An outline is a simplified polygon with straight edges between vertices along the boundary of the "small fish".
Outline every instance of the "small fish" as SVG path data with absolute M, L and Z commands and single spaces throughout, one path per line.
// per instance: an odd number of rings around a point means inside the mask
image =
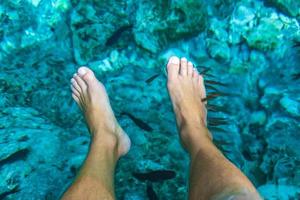
M 107 40 L 105 45 L 108 46 L 110 46 L 114 44 L 121 36 L 123 32 L 127 31 L 132 29 L 133 25 L 125 25 L 127 26 L 123 26 L 121 27 L 113 33 L 113 35 L 109 38 Z
M 201 100 L 203 102 L 207 101 L 211 99 L 213 99 L 222 95 L 218 93 L 212 93 L 210 94 L 206 97 Z
M 209 73 L 210 69 L 211 68 L 203 68 L 205 69 L 201 71 L 200 74 L 202 75 L 206 75 L 208 71 Z
M 216 132 L 220 132 L 227 133 L 228 131 L 223 128 L 221 128 L 216 126 L 213 126 L 209 127 L 209 129 Z
M 300 73 L 295 73 L 297 74 L 293 74 L 292 77 L 293 77 L 292 80 L 295 80 L 293 81 L 300 79 Z
M 150 200 L 158 200 L 158 197 L 156 193 L 153 188 L 152 184 L 148 184 L 147 187 L 147 195 L 149 199 Z
M 206 108 L 207 108 L 207 110 L 214 112 L 220 112 L 227 113 L 231 114 L 232 112 L 232 110 L 225 106 L 221 106 L 217 105 L 208 104 Z
M 141 181 L 143 181 L 147 180 L 153 182 L 157 182 L 174 178 L 176 175 L 176 173 L 174 171 L 170 170 L 155 170 L 157 171 L 153 171 L 144 173 L 140 173 L 134 172 L 133 175 L 135 178 Z
M 12 194 L 16 193 L 20 191 L 20 188 L 17 186 L 12 189 L 8 191 L 5 191 L 0 194 L 0 199 L 6 199 L 6 197 Z
M 224 86 L 224 87 L 228 86 L 228 84 L 222 83 L 218 81 L 209 80 L 205 80 L 206 85 L 207 84 L 211 84 L 215 85 Z
M 139 119 L 131 114 L 126 112 L 123 112 L 120 114 L 128 116 L 138 127 L 148 132 L 152 132 L 153 130 L 153 128 L 151 127 L 145 122 L 140 119 Z
M 160 74 L 156 74 L 152 76 L 145 81 L 145 82 L 149 84 L 150 83 L 156 79 Z
M 209 118 L 208 126 L 214 126 L 227 125 L 229 123 L 228 120 L 227 120 L 223 118 Z
M 235 97 L 241 97 L 239 96 L 241 95 L 232 93 L 218 92 L 212 92 L 214 93 L 210 93 L 207 97 L 202 99 L 202 102 L 209 101 L 207 100 L 213 99 L 220 96 L 224 96 Z
M 292 48 L 296 48 L 300 47 L 300 42 L 295 42 L 295 43 L 292 47 Z
M 211 85 L 206 85 L 205 88 L 208 89 L 216 91 L 217 91 L 219 90 L 215 87 Z

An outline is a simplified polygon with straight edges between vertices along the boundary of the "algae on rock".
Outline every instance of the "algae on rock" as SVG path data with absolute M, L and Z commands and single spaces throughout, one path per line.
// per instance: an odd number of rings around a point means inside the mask
M 178 40 L 197 35 L 198 34 L 205 29 L 207 20 L 206 17 L 206 9 L 205 5 L 203 1 L 195 1 L 191 0 L 185 1 L 167 1 L 159 0 L 154 2 L 152 1 L 146 1 L 142 2 L 138 5 L 138 9 L 136 15 L 136 19 L 134 28 L 134 32 L 135 40 L 138 45 L 151 52 L 156 53 L 169 43 Z
M 289 15 L 293 17 L 295 17 L 300 16 L 300 1 L 298 0 L 268 0 L 265 2 L 271 3 L 269 4 L 274 5 L 279 9 Z

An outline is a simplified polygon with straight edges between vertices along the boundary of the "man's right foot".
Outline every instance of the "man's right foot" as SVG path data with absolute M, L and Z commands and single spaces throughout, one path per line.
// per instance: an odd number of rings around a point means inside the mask
M 168 76 L 168 82 L 167 84 L 170 97 L 173 105 L 173 109 L 175 113 L 176 117 L 177 125 L 180 132 L 181 141 L 185 148 L 189 151 L 190 147 L 194 142 L 199 140 L 203 140 L 203 137 L 211 139 L 211 136 L 206 127 L 207 109 L 206 111 L 205 103 L 201 100 L 206 97 L 206 94 L 203 77 L 201 76 L 191 62 L 188 62 L 186 58 L 180 58 L 174 56 L 169 59 L 167 66 Z M 186 129 L 191 129 L 191 127 L 194 131 L 183 131 Z M 195 127 L 196 129 L 201 131 L 195 131 Z

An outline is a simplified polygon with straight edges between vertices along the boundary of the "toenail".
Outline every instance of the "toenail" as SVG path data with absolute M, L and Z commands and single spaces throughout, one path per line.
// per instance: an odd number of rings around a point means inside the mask
M 71 80 L 71 83 L 74 83 L 75 81 L 73 77 Z
M 192 66 L 193 66 L 193 63 L 189 61 L 188 64 Z
M 80 76 L 81 75 L 82 76 L 86 74 L 87 72 L 87 70 L 83 68 L 79 68 L 78 72 Z
M 170 63 L 175 64 L 179 64 L 179 58 L 175 56 L 172 56 L 170 59 Z
M 188 60 L 184 57 L 180 59 L 182 60 L 180 61 L 184 61 L 184 62 Z
M 77 74 L 76 72 L 73 76 L 73 77 L 77 76 Z

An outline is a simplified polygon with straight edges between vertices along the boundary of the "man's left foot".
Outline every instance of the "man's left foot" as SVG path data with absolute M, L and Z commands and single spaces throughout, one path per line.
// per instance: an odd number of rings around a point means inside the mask
M 125 154 L 129 151 L 131 142 L 127 134 L 123 130 L 120 126 L 116 119 L 110 104 L 109 99 L 104 86 L 101 82 L 97 80 L 92 70 L 86 67 L 80 67 L 76 73 L 71 80 L 72 97 L 77 103 L 81 109 L 84 114 L 91 135 L 93 139 L 99 141 L 103 144 L 104 143 L 111 143 L 113 147 L 117 146 L 118 157 L 119 157 Z

